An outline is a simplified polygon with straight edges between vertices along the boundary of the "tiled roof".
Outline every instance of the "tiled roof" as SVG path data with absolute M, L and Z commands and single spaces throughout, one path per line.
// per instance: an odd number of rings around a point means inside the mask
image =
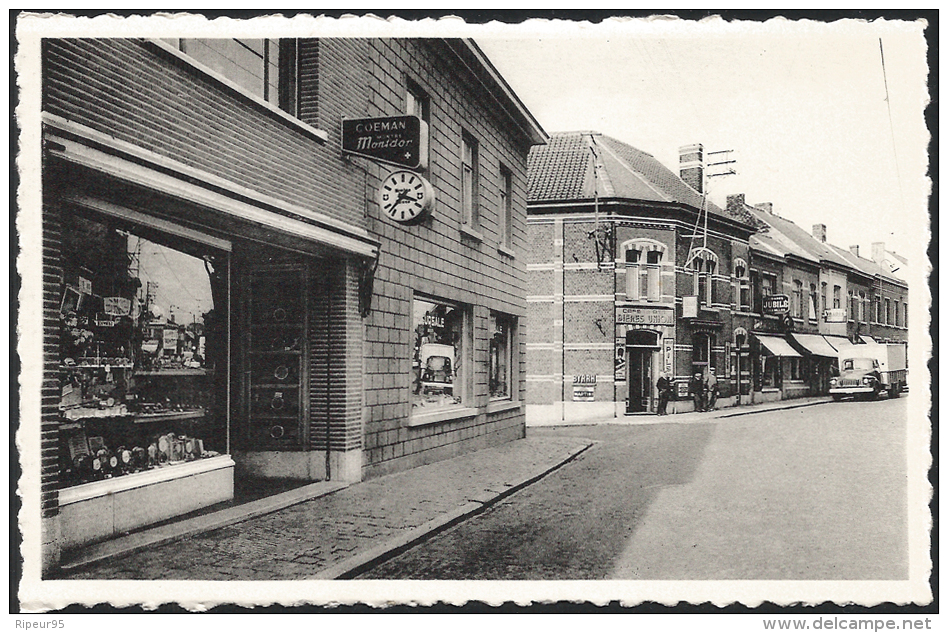
M 832 248 L 853 267 L 870 276 L 879 276 L 894 283 L 901 284 L 905 283 L 885 267 L 880 265 L 873 261 L 854 254 L 848 250 L 833 246 Z
M 597 192 L 593 176 L 594 151 L 598 154 L 602 171 L 599 178 L 598 195 L 632 200 L 677 203 L 697 209 L 702 205 L 702 196 L 651 155 L 610 137 L 594 132 L 553 133 L 548 143 L 531 149 L 528 159 L 528 199 L 530 203 L 592 200 Z M 709 213 L 737 219 L 746 223 L 750 219 L 739 215 L 733 216 L 708 200 Z

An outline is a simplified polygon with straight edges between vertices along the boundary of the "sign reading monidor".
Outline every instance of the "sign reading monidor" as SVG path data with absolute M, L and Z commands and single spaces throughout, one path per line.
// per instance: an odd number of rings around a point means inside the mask
M 344 153 L 361 156 L 376 161 L 414 169 L 423 169 L 427 168 L 428 140 L 427 125 L 418 117 L 411 114 L 402 116 L 359 119 L 342 119 L 342 149 Z
M 674 311 L 669 309 L 632 307 L 618 307 L 616 310 L 616 324 L 625 324 L 660 325 L 673 326 L 675 323 L 675 318 Z

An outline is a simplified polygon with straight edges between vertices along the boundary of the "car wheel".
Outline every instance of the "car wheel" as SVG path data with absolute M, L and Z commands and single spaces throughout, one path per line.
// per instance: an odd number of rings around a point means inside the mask
M 840 394 L 832 394 L 832 397 L 835 402 L 840 402 L 843 398 L 844 397 Z

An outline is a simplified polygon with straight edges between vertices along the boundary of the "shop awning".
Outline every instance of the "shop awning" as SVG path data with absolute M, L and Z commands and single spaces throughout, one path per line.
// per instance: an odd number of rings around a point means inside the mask
M 836 349 L 831 346 L 821 335 L 813 334 L 797 334 L 792 334 L 795 341 L 811 354 L 816 356 L 832 358 L 836 358 L 838 354 Z
M 772 336 L 755 335 L 761 344 L 771 355 L 781 357 L 802 357 L 799 353 L 791 347 L 785 339 Z

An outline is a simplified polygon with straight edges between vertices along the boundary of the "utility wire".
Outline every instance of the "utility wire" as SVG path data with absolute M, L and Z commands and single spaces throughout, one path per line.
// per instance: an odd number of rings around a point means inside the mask
M 894 135 L 894 128 L 892 120 L 891 106 L 887 82 L 887 76 L 885 66 L 884 54 L 882 38 L 879 38 L 881 64 L 886 96 L 885 101 L 887 106 L 887 110 L 890 130 L 890 135 L 899 189 L 901 209 L 904 215 L 905 209 L 903 191 L 899 165 L 898 155 Z

